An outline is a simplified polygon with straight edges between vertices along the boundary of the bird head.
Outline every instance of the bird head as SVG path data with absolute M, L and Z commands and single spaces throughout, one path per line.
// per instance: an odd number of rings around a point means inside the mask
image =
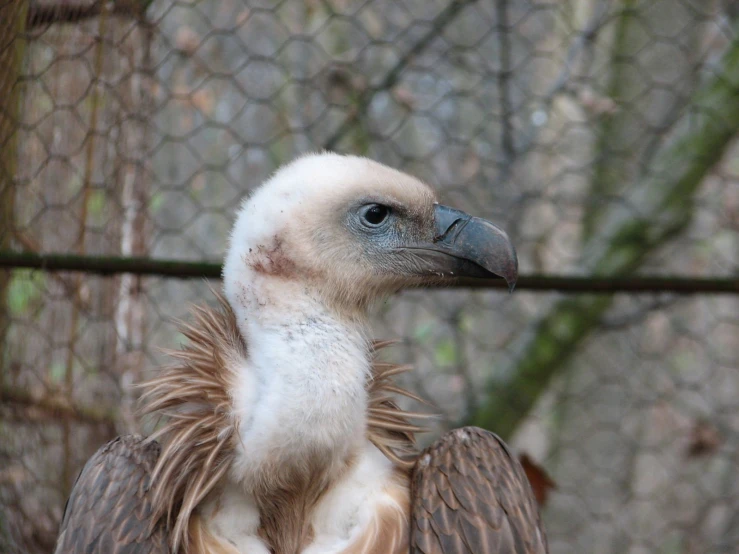
M 418 179 L 365 158 L 326 153 L 303 156 L 279 170 L 244 201 L 234 226 L 224 267 L 225 292 L 230 301 L 243 303 L 256 283 L 270 283 L 277 290 L 281 285 L 292 284 L 342 309 L 361 310 L 374 300 L 405 287 L 442 282 L 460 277 L 477 278 L 502 277 L 512 289 L 517 277 L 517 260 L 515 251 L 506 233 L 491 223 L 438 203 L 432 189 Z M 262 290 L 251 301 L 263 304 L 275 300 Z

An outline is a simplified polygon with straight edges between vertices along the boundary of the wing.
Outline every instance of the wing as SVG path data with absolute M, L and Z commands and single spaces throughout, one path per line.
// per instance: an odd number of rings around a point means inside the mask
M 159 444 L 153 441 L 147 441 L 139 436 L 120 436 L 99 449 L 88 461 L 76 481 L 66 506 L 55 554 L 169 554 L 166 530 L 163 523 L 153 525 L 151 504 L 147 497 L 150 477 L 159 455 Z
M 546 538 L 534 496 L 523 469 L 502 440 L 492 433 L 476 427 L 466 427 L 448 433 L 424 451 L 419 458 L 414 471 L 412 485 L 411 554 L 544 554 L 548 552 Z

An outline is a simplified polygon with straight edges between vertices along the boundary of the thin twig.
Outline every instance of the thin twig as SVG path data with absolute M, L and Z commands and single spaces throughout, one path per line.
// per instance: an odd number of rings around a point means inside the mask
M 127 1 L 117 0 L 111 3 L 104 0 L 98 0 L 89 4 L 80 2 L 76 3 L 63 2 L 59 0 L 53 3 L 42 3 L 32 2 L 28 9 L 27 16 L 27 28 L 31 29 L 47 25 L 63 23 L 76 23 L 99 16 L 103 12 L 103 8 L 109 5 L 108 13 L 112 15 L 127 15 L 137 17 L 141 16 L 149 5 L 150 1 L 142 1 L 131 0 Z
M 3 386 L 0 390 L 0 404 L 10 412 L 22 410 L 22 414 L 17 415 L 20 421 L 56 421 L 61 422 L 71 420 L 81 423 L 92 424 L 101 424 L 113 427 L 117 419 L 116 412 L 109 412 L 93 406 L 86 406 L 72 403 L 67 396 L 62 397 L 48 396 L 36 397 L 24 389 Z M 13 414 L 3 411 L 3 419 L 7 419 Z
M 464 395 L 465 404 L 464 409 L 465 418 L 469 414 L 473 413 L 477 410 L 478 406 L 475 384 L 471 374 L 466 349 L 466 333 L 463 332 L 461 323 L 462 309 L 458 308 L 450 315 L 449 322 L 453 330 L 453 337 L 455 348 L 456 365 L 459 375 L 463 378 L 465 388 Z
M 611 4 L 610 0 L 601 0 L 596 7 L 593 14 L 581 31 L 576 34 L 568 49 L 565 60 L 559 74 L 539 102 L 539 110 L 549 114 L 555 99 L 566 90 L 571 87 L 573 68 L 577 59 L 581 52 L 595 44 L 598 35 L 606 23 Z M 544 126 L 531 121 L 523 135 L 524 141 L 517 151 L 517 156 L 521 159 L 538 141 L 539 130 Z
M 606 331 L 613 331 L 632 328 L 643 322 L 646 317 L 652 312 L 666 309 L 673 303 L 675 299 L 671 297 L 658 297 L 652 299 L 646 304 L 628 312 L 604 317 L 601 322 L 601 328 Z
M 88 133 L 82 196 L 82 203 L 79 223 L 77 244 L 79 255 L 85 255 L 87 223 L 92 187 L 91 183 L 94 162 L 95 146 L 95 137 L 93 133 L 97 128 L 100 95 L 94 89 L 91 103 L 90 128 L 92 132 Z M 79 335 L 79 324 L 80 312 L 78 303 L 72 303 L 72 311 L 70 319 L 70 333 L 66 359 L 65 378 L 65 393 L 69 398 L 73 398 L 74 392 L 74 363 Z M 72 458 L 71 431 L 68 420 L 63 421 L 63 447 L 64 453 L 62 477 L 63 486 L 72 487 Z M 95 55 L 94 76 L 95 80 L 99 79 L 103 69 L 103 44 L 102 39 L 105 35 L 108 11 L 103 10 L 99 21 L 98 35 L 100 39 L 96 45 Z M 82 277 L 78 276 L 75 283 L 73 296 L 78 297 L 82 284 Z
M 335 132 L 328 139 L 324 144 L 323 148 L 327 150 L 334 149 L 338 143 L 353 127 L 356 122 L 366 110 L 377 93 L 387 90 L 394 86 L 402 72 L 412 59 L 422 52 L 433 40 L 439 37 L 444 28 L 452 22 L 464 7 L 476 2 L 478 0 L 453 0 L 447 7 L 432 20 L 429 30 L 417 41 L 407 51 L 388 72 L 380 83 L 375 86 L 368 86 L 358 97 L 355 107 Z
M 498 77 L 498 85 L 501 113 L 501 143 L 504 156 L 504 162 L 501 180 L 506 182 L 509 171 L 515 160 L 516 155 L 513 134 L 513 127 L 512 123 L 513 111 L 511 107 L 510 89 L 511 69 L 511 56 L 510 31 L 508 17 L 508 0 L 497 0 L 496 5 L 496 11 L 498 27 L 498 38 L 500 61 L 500 71 Z

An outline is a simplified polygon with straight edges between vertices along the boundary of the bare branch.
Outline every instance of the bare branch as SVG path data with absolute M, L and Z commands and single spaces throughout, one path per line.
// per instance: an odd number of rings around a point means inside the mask
M 553 103 L 558 96 L 572 87 L 574 66 L 581 53 L 588 53 L 595 43 L 598 36 L 608 19 L 608 14 L 612 3 L 608 0 L 601 0 L 596 7 L 592 16 L 580 32 L 575 35 L 570 44 L 561 70 L 552 84 L 539 101 L 539 110 L 547 114 L 551 111 Z M 537 142 L 539 130 L 544 126 L 532 121 L 524 133 L 524 141 L 517 151 L 519 158 L 526 154 Z M 591 60 L 587 60 L 585 70 L 586 72 Z
M 49 396 L 37 397 L 26 390 L 19 389 L 7 386 L 3 386 L 0 390 L 0 398 L 3 408 L 1 412 L 3 420 L 16 419 L 24 422 L 35 421 L 54 423 L 59 423 L 70 420 L 82 423 L 114 426 L 116 419 L 116 412 L 103 410 L 92 406 L 85 406 L 72 403 L 66 398 Z
M 501 179 L 507 180 L 509 170 L 515 159 L 516 155 L 513 134 L 513 126 L 512 122 L 513 112 L 511 105 L 510 85 L 511 73 L 511 55 L 510 30 L 508 18 L 508 0 L 497 0 L 496 5 L 496 10 L 498 26 L 498 38 L 500 57 L 500 71 L 498 77 L 498 86 L 501 110 L 501 143 L 504 156 L 504 168 Z
M 126 15 L 134 17 L 139 17 L 143 15 L 150 2 L 149 0 L 117 0 L 109 3 L 103 0 L 97 0 L 91 3 L 79 2 L 73 3 L 57 1 L 48 3 L 32 2 L 28 9 L 27 16 L 27 29 L 61 23 L 77 23 L 98 16 L 108 7 L 107 13 L 114 15 Z
M 413 58 L 419 54 L 435 39 L 440 35 L 444 28 L 452 22 L 464 7 L 478 0 L 452 0 L 448 6 L 433 19 L 429 29 L 396 63 L 377 86 L 368 87 L 362 92 L 357 101 L 357 105 L 334 133 L 325 143 L 323 148 L 327 150 L 333 150 L 338 143 L 354 126 L 357 120 L 364 112 L 378 92 L 387 90 L 394 86 L 398 79 L 400 74 Z

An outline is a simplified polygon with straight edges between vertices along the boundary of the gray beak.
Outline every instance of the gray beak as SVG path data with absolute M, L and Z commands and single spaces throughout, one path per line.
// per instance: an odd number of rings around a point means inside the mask
M 449 207 L 436 204 L 434 212 L 435 222 L 435 235 L 431 243 L 417 245 L 410 247 L 416 260 L 422 262 L 419 268 L 424 274 L 448 277 L 481 278 L 501 277 L 506 280 L 510 291 L 514 288 L 518 275 L 518 263 L 515 250 L 509 238 L 505 232 L 488 221 Z

